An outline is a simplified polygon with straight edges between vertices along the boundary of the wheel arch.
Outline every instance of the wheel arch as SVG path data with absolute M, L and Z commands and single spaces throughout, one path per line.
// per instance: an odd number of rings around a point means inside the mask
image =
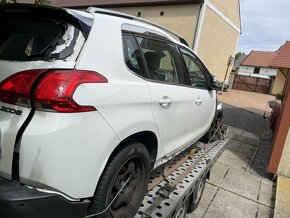
M 121 147 L 124 146 L 126 146 L 126 144 L 132 142 L 132 141 L 137 142 L 138 142 L 144 145 L 148 151 L 149 154 L 151 159 L 151 163 L 150 164 L 152 169 L 155 163 L 158 151 L 158 141 L 157 137 L 155 133 L 151 131 L 140 131 L 142 132 L 138 132 L 131 135 L 122 140 L 112 153 L 112 154 Z

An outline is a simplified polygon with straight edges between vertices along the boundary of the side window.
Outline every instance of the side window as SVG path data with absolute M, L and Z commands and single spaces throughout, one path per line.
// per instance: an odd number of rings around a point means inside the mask
M 147 78 L 149 77 L 145 71 L 142 60 L 140 51 L 139 51 L 137 43 L 133 35 L 125 34 L 123 34 L 124 53 L 125 59 L 126 64 L 130 70 L 131 70 L 142 77 Z
M 137 40 L 140 46 L 146 62 L 150 79 L 153 80 L 163 82 L 179 84 L 185 84 L 185 80 L 184 73 L 182 69 L 181 61 L 175 46 L 169 43 L 164 42 L 145 38 L 137 37 Z
M 206 80 L 205 70 L 201 62 L 195 57 L 188 52 L 182 49 L 181 48 L 181 53 L 182 55 L 188 71 L 191 83 L 191 86 L 195 88 L 208 89 L 207 81 Z

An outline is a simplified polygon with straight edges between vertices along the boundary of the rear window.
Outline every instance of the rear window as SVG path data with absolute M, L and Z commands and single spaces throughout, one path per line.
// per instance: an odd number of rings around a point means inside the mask
M 0 21 L 0 59 L 5 60 L 24 60 L 22 61 L 39 60 L 64 59 L 72 54 L 73 48 L 80 33 L 80 31 L 70 24 L 44 20 L 15 20 L 11 21 Z

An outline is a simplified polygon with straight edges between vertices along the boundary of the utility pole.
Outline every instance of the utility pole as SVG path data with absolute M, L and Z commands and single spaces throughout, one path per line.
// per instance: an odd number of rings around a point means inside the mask
M 233 66 L 234 61 L 234 57 L 231 55 L 228 59 L 226 72 L 225 75 L 223 82 L 222 88 L 221 91 L 221 95 L 223 93 L 225 82 L 228 72 L 230 66 Z

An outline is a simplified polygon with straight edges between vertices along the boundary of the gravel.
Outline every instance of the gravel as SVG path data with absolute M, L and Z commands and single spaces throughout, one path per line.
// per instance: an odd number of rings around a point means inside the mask
M 267 139 L 263 140 L 260 141 L 260 144 L 254 157 L 250 166 L 249 167 L 248 171 L 251 173 L 258 175 L 262 177 L 270 179 L 273 178 L 273 174 L 267 171 L 267 167 L 269 162 L 270 157 L 272 148 L 272 139 L 267 136 Z

